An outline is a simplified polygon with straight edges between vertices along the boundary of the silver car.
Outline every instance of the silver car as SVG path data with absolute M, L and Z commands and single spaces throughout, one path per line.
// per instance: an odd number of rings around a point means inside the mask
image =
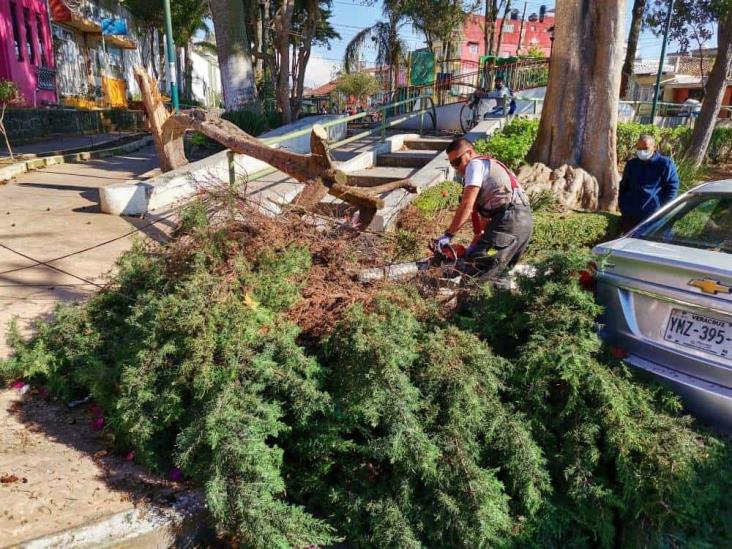
M 670 203 L 648 220 L 620 239 L 597 246 L 594 250 L 597 260 L 597 298 L 605 308 L 599 333 L 626 362 L 649 373 L 668 384 L 683 397 L 686 407 L 694 414 L 725 430 L 732 430 L 732 179 L 703 184 Z

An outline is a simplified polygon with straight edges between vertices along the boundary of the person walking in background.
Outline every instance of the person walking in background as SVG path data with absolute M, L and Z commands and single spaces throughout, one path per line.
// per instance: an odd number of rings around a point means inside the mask
M 620 184 L 618 201 L 621 214 L 621 225 L 625 233 L 647 219 L 657 211 L 677 196 L 680 184 L 676 166 L 672 159 L 657 152 L 654 138 L 650 135 L 644 135 L 639 138 L 636 147 L 636 157 L 628 161 L 625 166 Z

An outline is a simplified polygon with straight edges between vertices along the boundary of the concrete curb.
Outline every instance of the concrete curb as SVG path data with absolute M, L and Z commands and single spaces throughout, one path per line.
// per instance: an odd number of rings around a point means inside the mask
M 192 493 L 179 494 L 170 507 L 146 506 L 132 509 L 118 513 L 84 525 L 21 543 L 15 547 L 26 549 L 58 549 L 72 547 L 80 549 L 124 547 L 126 549 L 138 549 L 178 547 L 195 547 L 205 538 L 213 537 L 206 520 L 205 506 L 200 497 Z
M 0 181 L 7 181 L 24 173 L 35 170 L 55 165 L 74 162 L 81 162 L 93 159 L 119 155 L 135 151 L 152 143 L 152 136 L 146 136 L 141 139 L 106 149 L 102 149 L 91 151 L 82 151 L 35 158 L 21 162 L 19 162 L 0 168 Z

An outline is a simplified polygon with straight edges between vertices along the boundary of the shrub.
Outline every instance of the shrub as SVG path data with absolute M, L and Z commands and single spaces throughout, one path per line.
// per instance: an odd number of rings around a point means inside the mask
M 479 140 L 474 144 L 477 152 L 494 156 L 513 170 L 517 170 L 523 163 L 535 139 L 539 121 L 534 119 L 515 118 L 512 122 L 489 138 Z
M 521 261 L 529 261 L 543 258 L 554 253 L 573 250 L 590 248 L 599 243 L 613 239 L 620 235 L 620 217 L 614 214 L 602 212 L 558 212 L 540 211 L 534 213 L 534 230 L 525 256 Z
M 419 210 L 425 213 L 433 213 L 445 209 L 450 209 L 455 208 L 459 204 L 462 192 L 462 187 L 459 183 L 452 181 L 445 181 L 427 189 L 418 196 L 413 202 L 414 206 Z
M 228 120 L 247 133 L 253 136 L 257 136 L 272 128 L 278 127 L 281 123 L 281 118 L 279 113 L 275 111 L 265 111 L 254 109 L 242 109 L 223 113 L 222 118 Z

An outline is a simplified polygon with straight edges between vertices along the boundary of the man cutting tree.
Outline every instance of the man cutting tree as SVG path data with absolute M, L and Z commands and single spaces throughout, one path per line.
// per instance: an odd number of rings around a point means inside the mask
M 527 247 L 533 228 L 533 219 L 528 199 L 512 171 L 495 158 L 478 155 L 470 141 L 464 138 L 459 138 L 452 141 L 446 150 L 450 163 L 463 178 L 464 188 L 460 204 L 447 230 L 435 242 L 437 249 L 441 250 L 449 246 L 455 235 L 469 219 L 473 218 L 474 237 L 457 268 L 465 274 L 488 280 L 496 280 L 508 269 L 515 265 Z

